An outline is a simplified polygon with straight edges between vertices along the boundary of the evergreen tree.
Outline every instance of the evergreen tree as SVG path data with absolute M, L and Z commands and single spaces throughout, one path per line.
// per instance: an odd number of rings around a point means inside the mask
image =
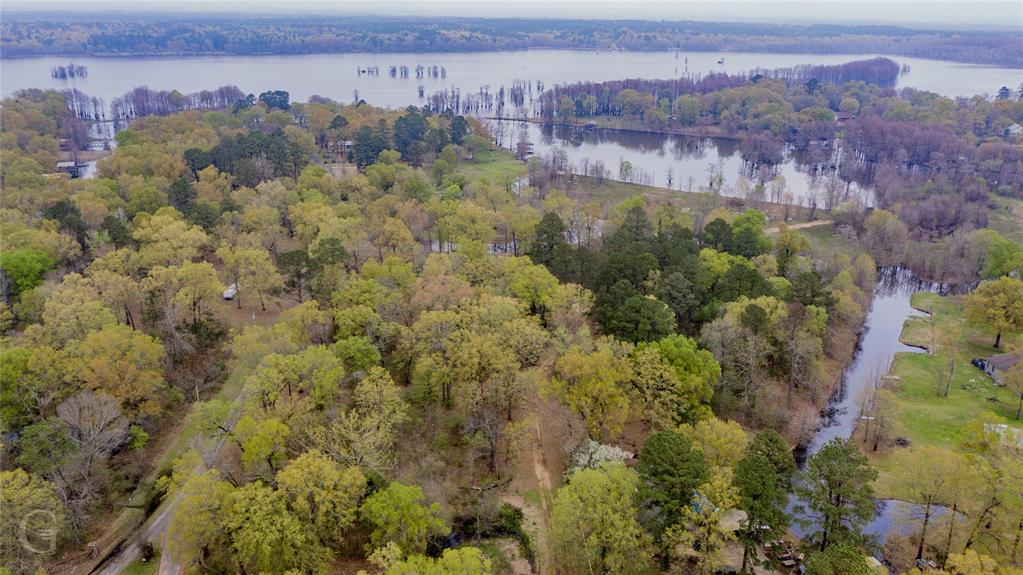
M 797 513 L 805 510 L 811 519 L 802 522 L 814 526 L 810 538 L 821 551 L 825 551 L 832 545 L 839 543 L 862 544 L 868 539 L 863 530 L 877 513 L 871 483 L 877 478 L 877 471 L 871 466 L 853 439 L 834 438 L 808 459 L 806 468 L 796 489 L 796 494 L 803 501 L 797 508 Z

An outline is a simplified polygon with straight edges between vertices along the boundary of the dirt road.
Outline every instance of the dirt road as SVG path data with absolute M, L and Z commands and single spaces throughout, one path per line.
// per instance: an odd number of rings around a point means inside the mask
M 797 230 L 834 224 L 833 220 L 818 220 L 814 221 L 788 225 L 789 229 Z M 765 230 L 765 235 L 771 235 L 778 234 L 780 230 L 778 227 L 772 227 Z

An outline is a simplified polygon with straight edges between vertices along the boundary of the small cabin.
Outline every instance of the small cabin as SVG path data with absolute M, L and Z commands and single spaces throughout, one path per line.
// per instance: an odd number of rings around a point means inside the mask
M 233 300 L 237 296 L 238 292 L 238 287 L 236 283 L 231 283 L 223 293 L 223 300 Z
M 59 172 L 67 173 L 72 178 L 79 178 L 81 175 L 81 170 L 84 166 L 73 161 L 61 161 L 57 163 L 56 167 Z
M 1014 123 L 1007 127 L 1004 131 L 1004 136 L 1010 138 L 1016 138 L 1023 137 L 1023 126 L 1018 123 Z
M 533 143 L 528 141 L 519 141 L 516 145 L 516 157 L 521 160 L 526 160 L 528 156 L 534 154 Z
M 970 362 L 976 367 L 992 378 L 997 386 L 1003 386 L 1002 378 L 1005 372 L 1009 370 L 1019 362 L 1021 354 L 1018 352 L 992 355 L 987 358 L 975 358 Z
M 839 111 L 835 113 L 835 121 L 840 124 L 852 120 L 856 116 L 849 112 L 843 111 Z

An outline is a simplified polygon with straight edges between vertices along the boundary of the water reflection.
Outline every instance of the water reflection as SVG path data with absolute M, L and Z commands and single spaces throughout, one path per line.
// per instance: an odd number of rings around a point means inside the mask
M 784 153 L 784 161 L 781 165 L 753 167 L 743 159 L 738 139 L 718 138 L 508 121 L 491 121 L 491 130 L 502 147 L 514 150 L 523 137 L 529 141 L 536 156 L 547 158 L 556 153 L 564 153 L 571 170 L 577 174 L 598 176 L 640 184 L 689 191 L 712 191 L 728 196 L 791 202 L 799 205 L 827 207 L 829 194 L 835 204 L 854 199 L 870 206 L 874 200 L 871 190 L 854 182 L 846 182 L 838 178 L 836 153 L 797 154 L 789 150 Z
M 918 278 L 909 270 L 901 267 L 887 267 L 878 269 L 878 279 L 871 308 L 866 317 L 853 360 L 846 369 L 821 416 L 821 427 L 799 459 L 801 466 L 806 457 L 815 453 L 826 443 L 837 437 L 852 437 L 862 414 L 862 403 L 868 390 L 874 387 L 888 372 L 896 352 L 919 353 L 922 349 L 904 344 L 899 340 L 904 322 L 909 318 L 927 315 L 911 307 L 911 295 L 918 291 L 927 291 L 947 295 L 967 292 L 971 286 L 945 284 L 925 281 Z M 906 534 L 918 525 L 923 515 L 923 507 L 912 503 L 890 500 L 877 500 L 878 514 L 864 531 L 882 543 L 889 533 Z M 796 524 L 792 530 L 802 538 L 807 532 Z M 789 507 L 790 513 L 799 500 L 792 496 Z M 935 516 L 940 516 L 947 511 L 943 508 L 934 508 Z

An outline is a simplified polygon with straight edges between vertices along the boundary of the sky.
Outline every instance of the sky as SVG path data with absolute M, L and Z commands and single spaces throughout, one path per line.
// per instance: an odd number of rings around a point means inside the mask
M 358 14 L 452 16 L 566 18 L 730 21 L 808 24 L 817 23 L 886 24 L 925 28 L 1020 30 L 1023 43 L 1023 0 L 749 0 L 728 0 L 715 2 L 707 0 L 442 0 L 436 1 L 388 0 L 368 2 L 364 0 L 101 0 L 1 0 L 4 11 L 47 10 L 160 12 L 266 14 Z

